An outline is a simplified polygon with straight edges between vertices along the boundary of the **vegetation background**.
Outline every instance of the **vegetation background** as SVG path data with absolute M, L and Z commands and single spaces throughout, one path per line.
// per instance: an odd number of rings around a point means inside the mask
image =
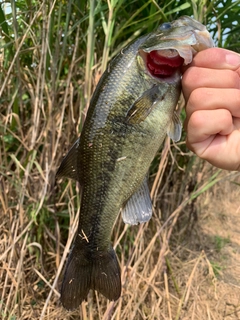
M 116 302 L 110 302 L 93 291 L 77 310 L 69 313 L 60 306 L 59 291 L 65 261 L 77 227 L 79 203 L 78 186 L 74 182 L 66 180 L 55 186 L 55 173 L 63 156 L 80 133 L 92 93 L 109 60 L 113 57 L 128 43 L 142 34 L 152 31 L 161 23 L 175 19 L 182 15 L 189 15 L 204 23 L 213 36 L 216 45 L 240 52 L 240 1 L 176 0 L 165 1 L 161 0 L 95 0 L 63 0 L 59 1 L 12 0 L 0 2 L 0 211 L 0 318 L 12 320 L 35 319 L 240 319 L 240 261 L 239 174 L 218 170 L 201 161 L 185 148 L 184 135 L 179 143 L 171 145 L 168 138 L 151 166 L 150 175 L 151 195 L 153 200 L 154 216 L 149 223 L 138 226 L 125 226 L 120 217 L 116 222 L 112 238 L 121 265 L 123 288 L 121 298 Z M 183 107 L 182 100 L 178 106 Z

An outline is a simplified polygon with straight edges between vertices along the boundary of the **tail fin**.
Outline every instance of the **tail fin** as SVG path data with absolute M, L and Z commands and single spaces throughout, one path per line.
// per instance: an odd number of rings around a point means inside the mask
M 61 301 L 64 307 L 69 310 L 76 309 L 87 296 L 90 289 L 96 290 L 110 300 L 116 300 L 120 297 L 121 291 L 121 285 L 120 270 L 116 255 L 112 247 L 106 252 L 97 251 L 93 254 L 87 250 L 77 248 L 77 246 L 74 246 L 70 254 L 66 268 L 64 278 L 61 289 Z

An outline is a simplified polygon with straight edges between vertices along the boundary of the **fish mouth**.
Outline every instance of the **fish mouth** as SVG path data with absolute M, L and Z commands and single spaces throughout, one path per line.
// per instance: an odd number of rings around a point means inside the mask
M 168 77 L 167 81 L 173 81 L 174 76 L 181 77 L 181 66 L 190 64 L 196 53 L 203 50 L 214 46 L 211 36 L 204 25 L 189 17 L 184 16 L 170 23 L 166 23 L 160 26 L 157 31 L 148 35 L 138 49 L 139 57 L 139 64 L 141 69 L 148 74 L 156 78 L 165 78 L 164 81 L 166 81 L 166 77 Z
M 160 78 L 164 78 L 173 76 L 180 69 L 184 62 L 184 58 L 182 58 L 179 54 L 177 50 L 173 49 L 164 49 L 160 50 L 154 50 L 149 52 L 145 52 L 142 50 L 139 51 L 140 56 L 142 57 L 145 63 L 145 65 L 148 71 L 153 77 Z

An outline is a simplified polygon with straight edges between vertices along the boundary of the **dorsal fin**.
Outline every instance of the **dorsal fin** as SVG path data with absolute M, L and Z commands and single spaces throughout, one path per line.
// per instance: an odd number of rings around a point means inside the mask
M 67 154 L 63 159 L 61 164 L 57 171 L 56 175 L 56 179 L 58 179 L 62 177 L 65 177 L 78 181 L 77 167 L 78 149 L 80 138 L 78 138 L 76 142 L 73 145 Z

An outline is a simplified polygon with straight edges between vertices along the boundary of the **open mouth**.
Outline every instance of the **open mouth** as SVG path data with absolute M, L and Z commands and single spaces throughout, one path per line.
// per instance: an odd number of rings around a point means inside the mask
M 155 50 L 150 52 L 145 55 L 145 62 L 148 69 L 149 73 L 155 77 L 160 78 L 168 77 L 173 75 L 183 64 L 184 63 L 184 59 L 178 54 L 177 50 L 171 49 L 167 49 L 165 50 Z

